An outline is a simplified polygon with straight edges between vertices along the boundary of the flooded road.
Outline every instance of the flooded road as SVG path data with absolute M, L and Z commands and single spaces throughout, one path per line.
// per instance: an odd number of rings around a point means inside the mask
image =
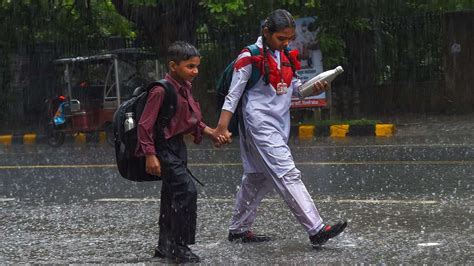
M 329 222 L 344 218 L 349 221 L 349 226 L 343 234 L 327 243 L 321 250 L 313 250 L 305 233 L 276 193 L 269 195 L 260 206 L 254 231 L 268 234 L 274 238 L 272 242 L 255 244 L 237 244 L 226 241 L 228 223 L 231 216 L 234 195 L 240 182 L 241 168 L 236 142 L 224 149 L 216 149 L 207 144 L 200 146 L 189 145 L 190 169 L 206 186 L 199 186 L 197 244 L 192 247 L 205 264 L 309 264 L 335 262 L 354 263 L 473 263 L 473 207 L 472 189 L 474 173 L 474 145 L 470 139 L 449 138 L 441 139 L 403 139 L 349 138 L 342 140 L 321 140 L 291 144 L 296 164 L 303 173 L 303 179 L 323 218 Z M 113 150 L 106 146 L 71 146 L 54 149 L 44 146 L 11 146 L 0 151 L 0 176 L 1 182 L 0 207 L 0 235 L 2 239 L 0 261 L 7 263 L 163 263 L 151 259 L 158 234 L 159 193 L 160 183 L 132 183 L 120 177 L 115 169 Z

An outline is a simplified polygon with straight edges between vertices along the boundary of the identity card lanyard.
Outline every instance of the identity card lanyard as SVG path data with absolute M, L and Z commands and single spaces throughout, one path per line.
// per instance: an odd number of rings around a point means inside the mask
M 277 85 L 276 91 L 277 95 L 282 95 L 287 93 L 288 91 L 288 86 L 283 80 L 283 78 L 281 68 L 281 57 L 279 61 L 280 61 L 278 67 L 277 65 L 277 69 L 279 73 L 280 77 L 280 81 Z

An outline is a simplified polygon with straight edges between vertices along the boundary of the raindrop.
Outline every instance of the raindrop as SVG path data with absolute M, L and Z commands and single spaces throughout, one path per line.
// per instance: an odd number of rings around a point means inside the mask
M 425 243 L 419 243 L 418 246 L 426 247 L 437 246 L 441 245 L 441 243 L 435 242 L 429 242 Z
M 351 243 L 352 244 L 346 244 L 342 246 L 349 247 L 356 247 L 356 245 Z

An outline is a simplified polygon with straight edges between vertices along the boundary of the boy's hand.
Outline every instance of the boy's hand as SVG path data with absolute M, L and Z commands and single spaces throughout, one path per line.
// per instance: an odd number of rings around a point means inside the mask
M 161 165 L 159 160 L 156 155 L 146 155 L 146 171 L 148 174 L 160 177 L 161 175 Z
M 313 84 L 313 95 L 318 95 L 322 93 L 326 90 L 328 86 L 328 82 L 324 81 L 323 82 L 319 81 L 318 81 Z
M 218 142 L 218 138 L 215 137 L 214 134 L 215 129 L 208 127 L 206 127 L 204 131 L 204 132 L 214 143 Z
M 204 132 L 205 135 L 209 136 L 210 139 L 215 143 L 219 142 L 219 138 L 214 135 L 215 128 L 214 130 L 214 128 L 206 127 L 203 132 Z

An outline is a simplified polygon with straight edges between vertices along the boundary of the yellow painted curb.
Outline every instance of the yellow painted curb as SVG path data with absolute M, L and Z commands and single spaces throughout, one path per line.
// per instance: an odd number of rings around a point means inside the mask
M 330 136 L 333 137 L 346 137 L 347 134 L 349 130 L 349 125 L 345 124 L 343 125 L 331 125 L 330 128 Z
M 75 142 L 76 143 L 80 143 L 78 144 L 86 143 L 86 134 L 82 133 L 78 133 L 74 136 Z
M 35 134 L 24 134 L 23 139 L 23 144 L 34 144 L 36 141 L 37 135 Z
M 106 141 L 107 135 L 106 137 L 106 132 L 102 131 L 100 132 L 99 133 L 99 143 L 103 143 Z
M 299 140 L 311 140 L 314 136 L 314 132 L 315 126 L 311 125 L 302 125 L 298 127 L 300 128 L 299 129 L 298 136 Z
M 13 135 L 0 135 L 0 143 L 1 143 L 5 145 L 11 145 L 13 137 Z
M 377 123 L 375 132 L 376 136 L 380 136 L 385 137 L 393 136 L 395 129 L 395 128 L 394 124 L 378 124 Z

